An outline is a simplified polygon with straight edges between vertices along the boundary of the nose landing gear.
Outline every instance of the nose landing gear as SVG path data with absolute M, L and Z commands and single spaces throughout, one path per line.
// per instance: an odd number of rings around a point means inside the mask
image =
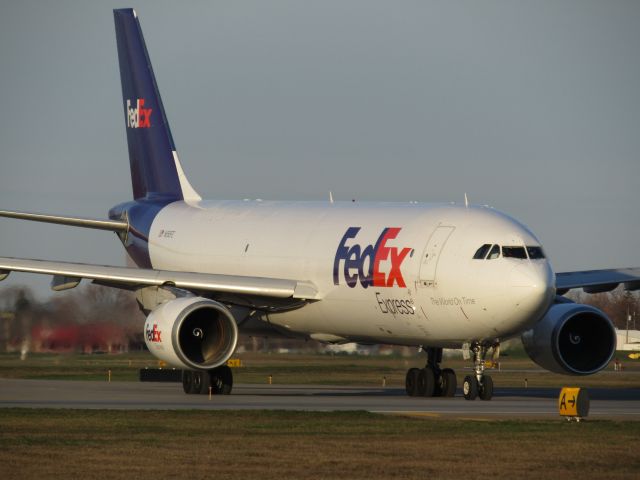
M 427 356 L 427 363 L 424 369 L 412 368 L 407 371 L 405 386 L 408 396 L 419 396 L 430 397 L 434 396 L 449 397 L 453 397 L 456 389 L 456 376 L 454 370 L 447 368 L 441 370 L 440 365 L 442 359 L 442 348 L 426 348 Z
M 498 344 L 490 345 L 475 342 L 472 346 L 474 365 L 474 375 L 466 375 L 463 382 L 463 395 L 466 400 L 474 400 L 478 397 L 483 400 L 491 400 L 493 393 L 493 382 L 490 376 L 484 374 L 485 366 L 485 360 L 488 350 L 492 348 L 497 351 Z
M 443 348 L 426 348 L 427 363 L 424 369 L 413 368 L 409 369 L 406 375 L 405 389 L 409 396 L 440 397 L 453 397 L 456 390 L 456 374 L 451 368 L 440 369 Z M 485 359 L 489 350 L 493 350 L 494 360 L 499 353 L 499 343 L 486 343 L 474 342 L 471 346 L 474 364 L 474 374 L 465 376 L 462 387 L 464 399 L 474 400 L 478 397 L 483 400 L 491 400 L 494 390 L 492 378 L 484 373 L 485 367 Z

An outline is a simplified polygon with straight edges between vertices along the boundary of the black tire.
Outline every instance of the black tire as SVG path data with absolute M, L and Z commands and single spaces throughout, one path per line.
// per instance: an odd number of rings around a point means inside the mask
M 494 386 L 493 385 L 493 381 L 491 377 L 484 374 L 482 382 L 479 389 L 479 397 L 483 400 L 487 401 L 492 399 L 493 395 Z
M 184 393 L 188 394 L 192 394 L 193 382 L 193 371 L 183 370 L 182 375 L 182 381 L 183 389 Z
M 448 368 L 442 370 L 440 375 L 438 384 L 441 396 L 444 397 L 454 397 L 457 386 L 457 379 L 454 370 Z
M 202 383 L 201 385 L 200 394 L 208 394 L 210 386 L 211 386 L 210 377 L 209 373 L 207 371 L 203 371 L 202 374 Z
M 477 380 L 475 376 L 467 375 L 469 376 L 465 376 L 463 383 L 463 395 L 466 400 L 475 400 L 478 395 L 478 384 Z
M 212 393 L 219 395 L 227 395 L 231 393 L 233 385 L 233 374 L 231 368 L 225 365 L 209 371 L 209 381 L 212 388 Z
M 233 385 L 233 374 L 231 368 L 225 365 L 219 368 L 222 381 L 222 395 L 228 395 L 231 393 Z
M 405 383 L 405 387 L 407 395 L 412 396 L 418 396 L 418 387 L 420 370 L 417 368 L 412 368 L 407 371 Z
M 196 394 L 201 394 L 208 393 L 209 377 L 206 372 L 199 371 L 195 371 L 191 373 L 193 378 L 192 384 L 192 388 L 191 393 Z
M 435 377 L 433 369 L 430 367 L 426 367 L 426 368 L 419 370 L 418 379 L 418 396 L 430 397 L 434 396 Z
M 442 370 L 437 374 L 435 374 L 435 369 L 434 372 L 434 385 L 433 396 L 435 397 L 439 397 L 443 396 L 443 391 L 442 389 L 443 385 Z

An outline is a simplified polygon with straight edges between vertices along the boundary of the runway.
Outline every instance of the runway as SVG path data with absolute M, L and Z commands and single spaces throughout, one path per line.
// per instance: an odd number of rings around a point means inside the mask
M 467 418 L 557 418 L 557 389 L 545 388 L 498 388 L 492 401 L 465 401 L 459 390 L 455 398 L 419 398 L 406 396 L 402 389 L 362 387 L 240 384 L 235 386 L 232 394 L 227 396 L 184 395 L 180 384 L 168 383 L 106 382 L 0 379 L 0 407 L 140 410 L 145 409 L 174 410 L 188 409 L 217 410 L 253 410 L 257 409 L 317 411 L 362 410 L 380 413 Z M 611 418 L 631 420 L 640 420 L 640 389 L 589 389 L 591 401 L 590 418 Z

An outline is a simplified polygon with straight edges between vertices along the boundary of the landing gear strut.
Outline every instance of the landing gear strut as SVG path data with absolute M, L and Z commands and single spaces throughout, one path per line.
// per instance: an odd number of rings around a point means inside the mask
M 424 369 L 413 368 L 409 369 L 406 375 L 406 380 L 405 385 L 406 391 L 409 396 L 421 396 L 430 397 L 434 396 L 453 397 L 456 389 L 456 376 L 454 371 L 448 368 L 444 369 L 439 368 L 442 360 L 442 348 L 426 348 L 427 356 L 427 363 Z
M 192 371 L 184 370 L 182 373 L 182 383 L 184 392 L 188 394 L 208 394 L 211 387 L 211 394 L 220 394 L 227 395 L 231 393 L 233 382 L 233 375 L 231 370 L 228 366 L 224 365 L 208 371 Z
M 463 395 L 466 400 L 474 400 L 478 397 L 483 400 L 491 400 L 493 393 L 493 382 L 490 376 L 484 374 L 485 364 L 485 358 L 490 347 L 496 349 L 497 345 L 488 345 L 475 342 L 472 347 L 474 366 L 474 375 L 466 375 L 463 382 Z

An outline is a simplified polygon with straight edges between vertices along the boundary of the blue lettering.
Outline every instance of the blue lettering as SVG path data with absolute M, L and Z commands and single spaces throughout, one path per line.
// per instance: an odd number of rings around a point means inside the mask
M 352 288 L 356 286 L 358 279 L 358 272 L 361 267 L 360 258 L 361 250 L 360 245 L 356 244 L 349 249 L 348 253 L 348 257 L 345 261 L 344 266 L 344 274 L 345 280 L 348 286 Z M 350 273 L 354 270 L 353 274 Z
M 343 260 L 345 261 L 345 276 L 346 278 L 348 260 L 350 256 L 350 249 L 346 245 L 347 240 L 355 237 L 360 230 L 360 227 L 349 227 L 345 233 L 339 245 L 334 259 L 333 276 L 334 284 L 339 286 L 339 273 L 340 261 Z M 348 284 L 351 288 L 355 286 L 355 280 L 352 286 L 349 282 Z

